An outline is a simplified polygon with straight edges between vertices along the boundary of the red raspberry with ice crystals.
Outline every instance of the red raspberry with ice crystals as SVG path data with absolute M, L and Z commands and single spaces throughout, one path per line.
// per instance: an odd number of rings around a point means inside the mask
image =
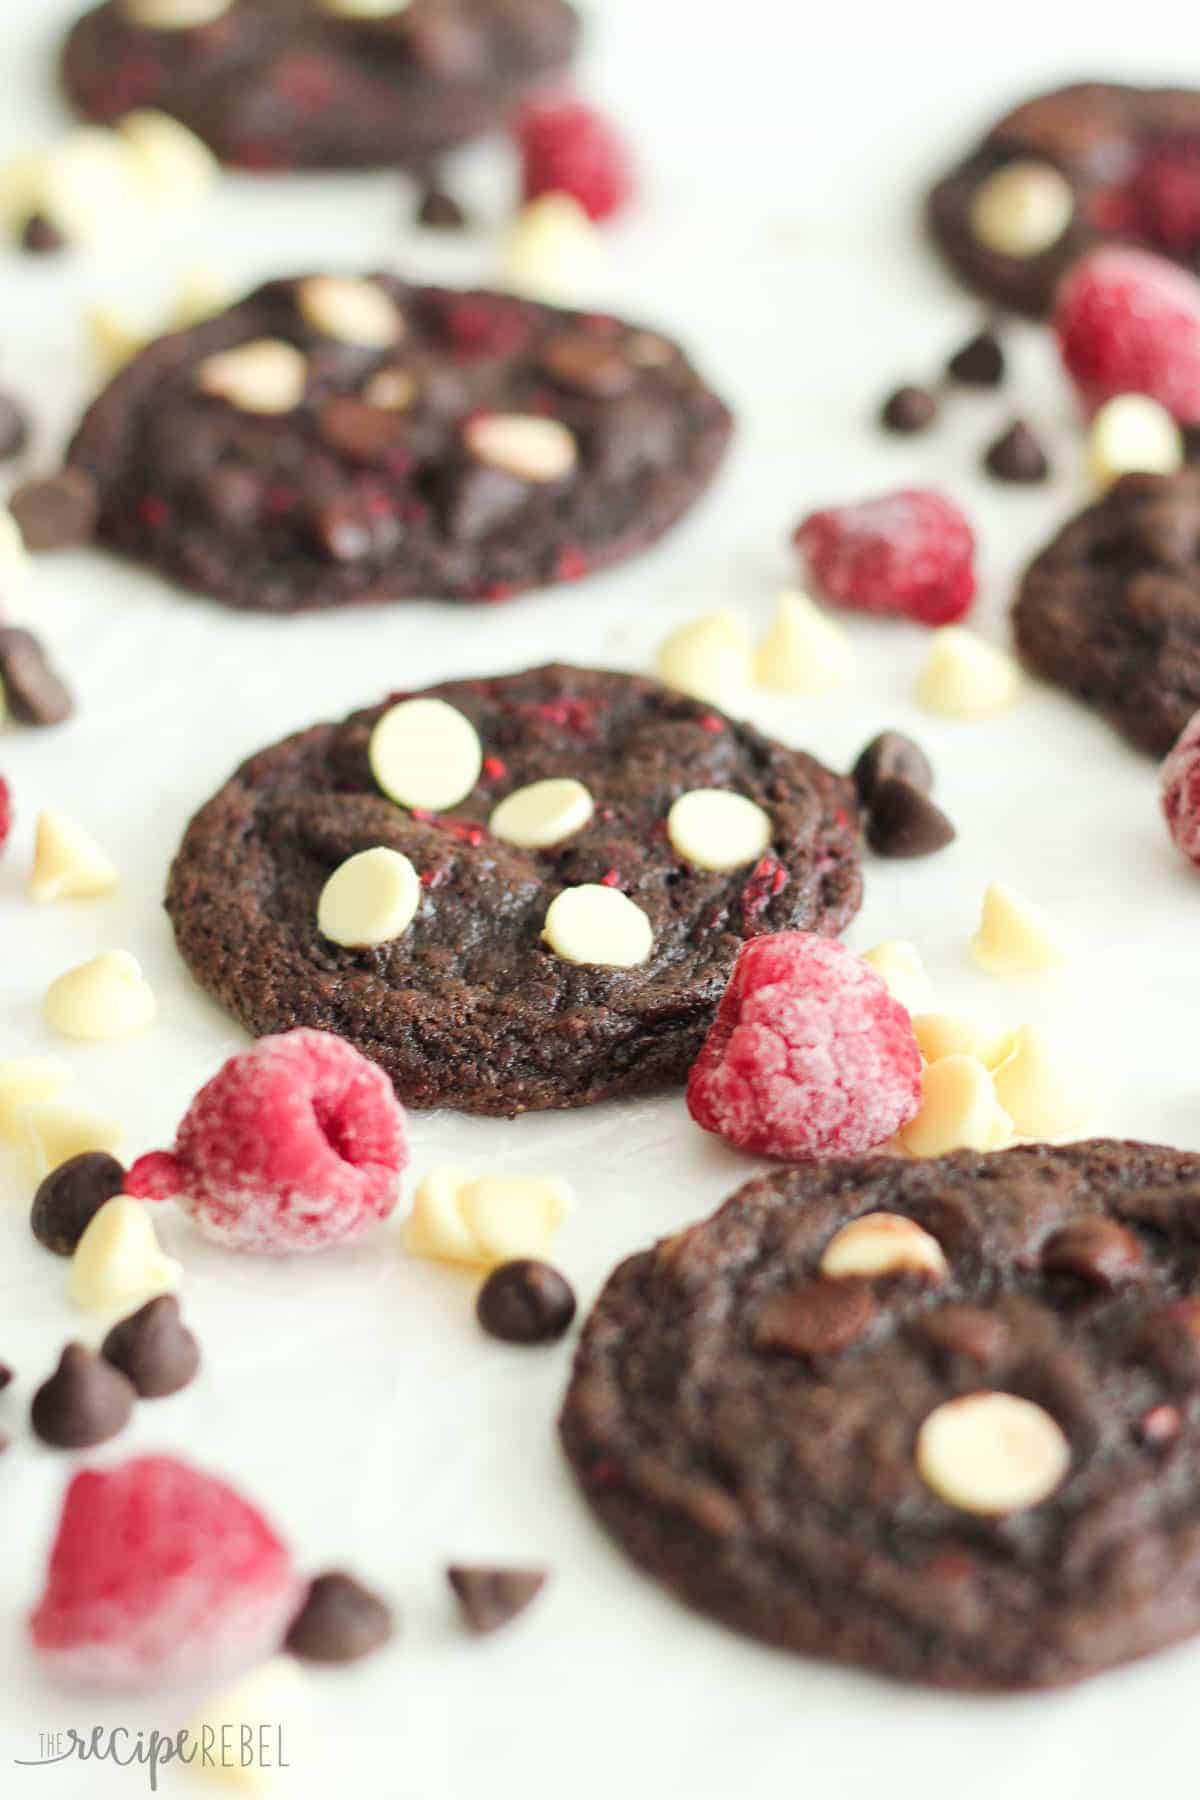
M 405 1115 L 384 1073 L 343 1040 L 322 1031 L 303 1029 L 269 1037 L 230 1059 L 196 1096 L 181 1123 L 173 1152 L 153 1152 L 138 1159 L 129 1173 L 125 1191 L 141 1199 L 177 1199 L 207 1235 L 231 1247 L 265 1253 L 312 1251 L 352 1239 L 394 1210 L 408 1156 Z
M 976 591 L 973 530 L 957 506 L 938 492 L 919 490 L 903 490 L 854 504 L 815 511 L 796 528 L 793 540 L 805 556 L 812 579 L 827 597 L 847 607 L 872 613 L 900 615 L 933 627 L 958 621 L 967 614 Z
M 1161 796 L 1163 809 L 1172 838 L 1181 852 L 1194 865 L 1200 868 L 1200 712 L 1190 720 L 1164 763 L 1161 772 Z
M 633 196 L 634 181 L 631 157 L 623 140 L 610 122 L 594 109 L 576 100 L 557 98 L 531 102 L 520 111 L 516 127 L 523 168 L 523 194 L 527 201 L 552 192 L 566 193 L 575 199 L 593 221 L 603 220 L 622 209 Z
M 920 1096 L 921 1059 L 909 1016 L 869 966 L 839 943 L 813 934 L 786 932 L 754 938 L 742 947 L 716 1018 L 688 1079 L 687 1101 L 692 1118 L 705 1129 L 750 1152 L 799 1160 L 864 1154 L 884 1143 L 916 1115 Z
M 4 849 L 11 831 L 13 819 L 13 810 L 10 787 L 4 777 L 0 775 L 0 854 Z
M 54 1672 L 66 1679 L 126 1688 L 224 1677 L 277 1651 L 304 1594 L 288 1550 L 261 1513 L 225 1483 L 169 1456 L 151 1456 L 76 1474 L 67 1488 L 42 1597 L 29 1622 L 32 1643 Z
M 1139 393 L 1154 398 L 1184 424 L 1200 421 L 1200 280 L 1187 271 L 1147 251 L 1110 246 L 1087 254 L 1068 271 L 1058 292 L 1053 321 L 1063 362 L 1089 411 L 1121 393 Z

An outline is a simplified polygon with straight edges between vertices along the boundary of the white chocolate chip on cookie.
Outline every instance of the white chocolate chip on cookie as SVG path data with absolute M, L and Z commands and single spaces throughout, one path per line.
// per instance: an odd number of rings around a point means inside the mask
M 180 1264 L 161 1251 L 147 1205 L 123 1195 L 106 1202 L 93 1216 L 78 1243 L 72 1259 L 68 1288 L 70 1297 L 79 1307 L 98 1312 L 130 1311 L 158 1295 L 176 1289 L 182 1272 Z
M 575 438 L 565 425 L 556 420 L 532 414 L 485 413 L 471 420 L 464 429 L 463 438 L 468 451 L 480 462 L 534 485 L 555 483 L 570 475 L 576 465 L 578 454 Z
M 265 415 L 279 415 L 295 410 L 303 399 L 307 383 L 307 360 L 295 346 L 278 339 L 260 338 L 206 358 L 196 369 L 196 382 L 202 391 L 226 401 L 240 410 Z
M 152 1024 L 157 1012 L 156 1000 L 135 957 L 121 950 L 106 952 L 66 972 L 52 983 L 45 997 L 44 1010 L 47 1023 L 62 1035 L 87 1040 L 102 1041 L 124 1039 L 144 1031 Z
M 922 1423 L 916 1439 L 916 1465 L 923 1480 L 940 1497 L 961 1510 L 984 1515 L 999 1515 L 1036 1506 L 1057 1489 L 1070 1469 L 1071 1453 L 1067 1438 L 1055 1420 L 1035 1403 L 1016 1395 L 995 1391 L 964 1395 L 935 1408 Z
M 55 808 L 47 808 L 39 815 L 36 828 L 34 858 L 29 887 L 31 898 L 40 904 L 66 898 L 95 897 L 109 893 L 116 887 L 118 878 L 115 866 L 93 837 L 66 814 Z
M 409 857 L 383 846 L 357 853 L 344 861 L 326 881 L 318 901 L 317 922 L 320 933 L 332 943 L 351 948 L 379 946 L 399 938 L 412 922 L 420 905 L 422 884 Z
M 681 795 L 671 806 L 667 821 L 668 838 L 679 856 L 694 866 L 711 871 L 728 871 L 757 860 L 771 844 L 773 829 L 771 818 L 761 807 L 744 796 L 724 789 L 697 789 Z
M 342 342 L 373 349 L 387 349 L 401 340 L 405 330 L 404 321 L 393 299 L 376 283 L 365 279 L 329 276 L 313 276 L 301 282 L 298 291 L 298 304 L 305 321 L 316 330 Z
M 465 715 L 439 698 L 417 698 L 396 703 L 379 718 L 372 732 L 368 752 L 371 770 L 382 791 L 392 800 L 408 808 L 442 810 L 458 804 L 473 790 L 481 772 L 483 753 L 478 733 Z
M 561 891 L 547 909 L 542 937 L 552 950 L 563 959 L 576 964 L 625 968 L 643 965 L 653 949 L 653 929 L 644 910 L 617 889 L 599 884 L 584 884 Z
M 969 213 L 972 232 L 979 243 L 998 254 L 1024 260 L 1038 256 L 1057 244 L 1070 225 L 1075 212 L 1075 194 L 1065 176 L 1052 164 L 1032 159 L 1018 159 L 998 169 L 981 183 L 974 194 Z
M 946 1259 L 938 1240 L 912 1220 L 902 1215 L 880 1211 L 866 1214 L 852 1221 L 836 1232 L 827 1245 L 820 1262 L 820 1272 L 828 1278 L 837 1279 L 854 1276 L 870 1278 L 896 1273 L 921 1273 L 939 1282 L 948 1274 Z
M 573 778 L 549 778 L 519 788 L 502 800 L 490 815 L 489 828 L 494 836 L 517 847 L 535 849 L 548 847 L 563 841 L 587 825 L 594 813 L 594 803 L 588 788 Z
M 235 0 L 121 0 L 121 11 L 130 22 L 145 29 L 167 31 L 196 29 L 215 22 L 232 9 Z
M 365 20 L 389 18 L 400 14 L 411 4 L 411 0 L 319 0 L 325 11 L 337 16 Z
M 971 957 L 978 967 L 993 975 L 1006 976 L 1045 970 L 1063 961 L 1063 953 L 1052 924 L 1042 909 L 1003 883 L 992 883 L 985 892 L 979 929 L 971 941 Z
M 963 627 L 947 627 L 936 632 L 917 690 L 918 702 L 929 712 L 964 720 L 989 716 L 1013 704 L 1020 688 L 1020 675 L 1013 659 Z

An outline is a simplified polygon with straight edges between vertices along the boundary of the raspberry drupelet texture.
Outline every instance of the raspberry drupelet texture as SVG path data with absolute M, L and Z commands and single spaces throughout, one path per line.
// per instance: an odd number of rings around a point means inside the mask
M 1062 361 L 1089 412 L 1121 393 L 1139 393 L 1154 398 L 1184 424 L 1200 421 L 1200 279 L 1169 261 L 1138 249 L 1106 248 L 1084 257 L 1069 271 L 1059 290 L 1053 321 Z
M 13 808 L 10 788 L 4 777 L 0 775 L 0 855 L 4 851 L 11 831 L 13 820 Z
M 33 1644 L 53 1672 L 68 1680 L 130 1688 L 197 1680 L 219 1680 L 277 1651 L 305 1590 L 286 1547 L 260 1512 L 222 1481 L 168 1456 L 150 1456 L 76 1474 L 67 1489 L 42 1596 L 28 1623 Z
M 196 1096 L 181 1123 L 173 1152 L 154 1152 L 139 1158 L 129 1173 L 126 1191 L 140 1199 L 176 1199 L 207 1235 L 233 1248 L 271 1254 L 313 1251 L 350 1240 L 394 1210 L 408 1154 L 405 1114 L 383 1072 L 343 1040 L 322 1031 L 302 1029 L 266 1038 L 229 1060 Z
M 750 1152 L 799 1160 L 860 1155 L 886 1142 L 917 1114 L 920 1095 L 921 1060 L 910 1017 L 871 968 L 838 942 L 805 933 L 780 933 L 753 939 L 742 948 L 715 1021 L 689 1077 L 687 1099 L 692 1118 L 705 1129 Z
M 593 221 L 600 221 L 620 211 L 632 199 L 634 188 L 632 158 L 622 137 L 605 117 L 580 101 L 560 98 L 530 102 L 519 113 L 516 129 L 522 161 L 523 197 L 528 201 L 552 192 L 564 193 L 575 199 Z
M 881 614 L 896 614 L 930 626 L 941 626 L 964 618 L 976 593 L 974 535 L 965 517 L 953 502 L 935 491 L 913 489 L 812 513 L 796 528 L 793 539 L 806 560 L 812 579 L 826 597 L 852 609 Z
M 1181 852 L 1194 865 L 1200 869 L 1200 712 L 1190 720 L 1162 766 L 1161 777 L 1161 797 L 1163 810 L 1172 838 Z

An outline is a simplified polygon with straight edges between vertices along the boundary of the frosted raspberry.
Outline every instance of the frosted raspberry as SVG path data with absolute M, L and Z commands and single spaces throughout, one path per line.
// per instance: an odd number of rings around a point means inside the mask
M 1185 270 L 1148 252 L 1126 248 L 1103 248 L 1081 259 L 1067 274 L 1059 290 L 1053 321 L 1062 360 L 1089 411 L 1118 394 L 1134 392 L 1152 396 L 1184 423 L 1200 421 L 1200 280 Z
M 797 1159 L 860 1155 L 884 1143 L 915 1116 L 919 1105 L 921 1059 L 909 1016 L 872 969 L 839 943 L 812 934 L 788 932 L 754 938 L 742 947 L 716 1018 L 688 1079 L 688 1109 L 698 1125 L 753 1153 Z
M 181 1123 L 173 1152 L 155 1152 L 139 1158 L 128 1175 L 125 1191 L 141 1199 L 177 1199 L 207 1235 L 231 1247 L 266 1253 L 311 1251 L 352 1239 L 394 1209 L 408 1155 L 405 1115 L 384 1073 L 341 1039 L 316 1030 L 302 1029 L 267 1038 L 229 1060 L 196 1096 Z
M 0 854 L 4 850 L 11 831 L 13 820 L 13 810 L 10 787 L 4 777 L 0 775 Z
M 612 216 L 631 200 L 634 187 L 632 162 L 623 138 L 601 114 L 581 102 L 561 98 L 531 102 L 522 109 L 517 120 L 517 137 L 522 158 L 524 199 L 531 200 L 552 192 L 566 193 L 575 199 L 594 222 Z
M 1172 838 L 1185 857 L 1200 868 L 1200 711 L 1189 722 L 1161 768 L 1161 796 L 1163 809 Z
M 59 1676 L 78 1681 L 132 1687 L 225 1677 L 244 1664 L 254 1663 L 277 1650 L 304 1592 L 286 1547 L 262 1515 L 227 1484 L 169 1456 L 153 1456 L 76 1474 L 67 1489 L 42 1597 L 28 1624 L 34 1645 Z
M 934 627 L 958 621 L 966 615 L 976 591 L 973 532 L 956 504 L 931 490 L 904 490 L 862 502 L 813 512 L 796 529 L 793 539 L 806 558 L 812 578 L 826 596 L 848 607 L 872 613 L 897 614 Z

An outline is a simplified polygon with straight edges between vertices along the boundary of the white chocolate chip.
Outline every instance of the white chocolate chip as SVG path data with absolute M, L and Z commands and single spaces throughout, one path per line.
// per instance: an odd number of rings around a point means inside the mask
M 948 1273 L 946 1259 L 938 1240 L 912 1220 L 902 1215 L 879 1211 L 860 1216 L 837 1231 L 827 1245 L 820 1262 L 820 1272 L 828 1278 L 837 1279 L 854 1276 L 871 1278 L 894 1273 L 920 1273 L 940 1282 Z
M 152 198 L 165 205 L 185 204 L 200 198 L 213 187 L 219 178 L 220 168 L 217 158 L 201 139 L 173 116 L 154 109 L 140 109 L 122 116 L 117 125 L 118 134 L 127 146 L 143 183 Z
M 145 192 L 139 168 L 126 143 L 114 133 L 98 127 L 87 127 L 70 133 L 43 155 L 32 209 L 51 221 L 69 240 L 102 242 L 117 227 L 144 215 Z
M 585 296 L 596 280 L 601 260 L 599 235 L 582 206 L 569 194 L 555 192 L 538 197 L 522 206 L 506 233 L 501 252 L 500 281 L 503 287 L 526 298 L 550 303 L 569 304 Z
M 970 945 L 972 960 L 985 972 L 998 976 L 1007 976 L 1044 970 L 1059 964 L 1064 958 L 1051 921 L 1042 909 L 1005 884 L 993 882 L 984 894 L 980 926 Z
M 991 1072 L 973 1056 L 956 1054 L 927 1065 L 922 1074 L 920 1108 L 915 1118 L 899 1133 L 899 1142 L 909 1154 L 922 1158 L 940 1156 L 958 1148 L 988 1151 L 1004 1147 L 1013 1140 L 1012 1121 L 1000 1106 Z
M 201 362 L 196 371 L 196 382 L 202 391 L 225 400 L 242 411 L 267 415 L 281 414 L 295 410 L 303 399 L 307 382 L 307 360 L 296 347 L 281 340 L 261 338 L 213 355 Z
M 854 671 L 854 652 L 848 635 L 822 612 L 805 593 L 785 592 L 779 596 L 774 622 L 759 645 L 755 659 L 756 679 L 761 687 L 789 694 L 815 694 L 846 685 Z
M 477 416 L 465 426 L 463 436 L 466 447 L 478 461 L 532 484 L 552 484 L 570 475 L 576 465 L 578 453 L 573 434 L 559 421 L 538 415 L 490 413 Z
M 291 1789 L 291 1781 L 278 1771 L 304 1760 L 298 1738 L 305 1735 L 307 1716 L 311 1709 L 310 1684 L 292 1656 L 280 1655 L 251 1671 L 230 1688 L 208 1698 L 186 1729 L 195 1771 L 203 1775 L 204 1785 L 220 1784 L 242 1795 L 258 1796 Z M 202 1760 L 203 1747 L 208 1745 L 207 1761 Z
M 157 1011 L 156 1000 L 135 957 L 121 950 L 106 952 L 66 972 L 50 985 L 43 1004 L 47 1023 L 62 1035 L 85 1040 L 103 1041 L 125 1039 L 146 1030 L 153 1022 Z
M 384 410 L 404 411 L 411 405 L 417 393 L 417 383 L 411 372 L 398 366 L 379 370 L 370 380 L 363 392 L 363 398 L 369 405 Z
M 911 943 L 899 940 L 887 940 L 862 955 L 862 960 L 883 980 L 893 998 L 912 1015 L 928 1011 L 933 1002 L 933 986 L 918 951 Z
M 653 929 L 644 910 L 617 889 L 599 884 L 584 884 L 561 891 L 547 909 L 542 938 L 559 957 L 576 964 L 626 968 L 645 964 L 653 949 Z
M 130 22 L 143 28 L 163 31 L 195 29 L 214 22 L 231 10 L 235 0 L 121 0 L 121 11 Z
M 0 1060 L 0 1139 L 15 1145 L 25 1140 L 26 1128 L 20 1114 L 32 1105 L 52 1100 L 66 1089 L 70 1082 L 72 1072 L 60 1059 L 46 1057 L 22 1057 Z
M 235 298 L 235 291 L 226 277 L 216 270 L 206 265 L 194 265 L 181 276 L 177 286 L 168 321 L 171 329 L 186 329 L 217 315 L 231 305 Z
M 487 1263 L 497 1264 L 518 1258 L 540 1258 L 545 1256 L 572 1206 L 569 1186 L 560 1178 L 528 1175 L 491 1175 L 468 1182 L 459 1195 L 462 1217 Z
M 104 1312 L 131 1311 L 151 1298 L 174 1290 L 180 1282 L 181 1265 L 161 1251 L 147 1205 L 122 1194 L 106 1202 L 92 1218 L 78 1243 L 72 1259 L 68 1288 L 71 1300 L 89 1311 Z
M 928 711 L 952 718 L 973 719 L 997 713 L 1015 702 L 1021 681 L 1015 660 L 962 627 L 948 627 L 935 632 L 930 653 L 918 682 L 917 699 Z
M 359 19 L 375 19 L 391 17 L 405 12 L 412 0 L 319 0 L 324 10 L 338 16 Z
M 101 375 L 109 379 L 133 359 L 149 343 L 149 335 L 140 322 L 125 308 L 112 303 L 99 303 L 88 308 L 84 317 L 92 357 Z
M 34 1101 L 17 1109 L 17 1124 L 22 1135 L 21 1144 L 32 1173 L 36 1180 L 74 1156 L 90 1151 L 118 1152 L 123 1139 L 123 1128 L 118 1121 L 94 1108 L 53 1099 Z
M 1132 393 L 1115 396 L 1097 410 L 1088 435 L 1087 457 L 1090 476 L 1103 489 L 1123 474 L 1134 472 L 1171 474 L 1183 467 L 1185 452 L 1183 436 L 1175 419 L 1159 402 L 1146 395 Z
M 382 791 L 401 806 L 440 811 L 460 803 L 476 786 L 482 767 L 482 745 L 473 724 L 459 711 L 439 698 L 417 698 L 396 703 L 381 716 L 371 734 L 368 753 L 371 770 Z
M 714 871 L 731 870 L 757 860 L 770 845 L 774 829 L 771 818 L 758 804 L 739 794 L 724 789 L 699 789 L 683 794 L 672 804 L 667 821 L 668 838 L 679 856 L 697 867 Z
M 316 330 L 340 341 L 372 349 L 386 349 L 397 343 L 404 335 L 404 321 L 394 301 L 377 283 L 364 279 L 316 275 L 301 282 L 298 291 L 298 304 L 305 321 Z
M 331 942 L 350 948 L 375 946 L 394 941 L 410 926 L 421 902 L 421 884 L 416 870 L 407 856 L 383 846 L 360 852 L 344 861 L 326 881 L 319 899 L 317 917 L 318 930 Z
M 560 843 L 587 825 L 594 813 L 594 802 L 587 787 L 573 778 L 552 778 L 538 781 L 516 790 L 499 803 L 490 816 L 489 829 L 495 837 L 521 848 L 544 848 Z
M 1016 1034 L 1012 1053 L 996 1072 L 995 1083 L 999 1102 L 1011 1116 L 1018 1137 L 1041 1141 L 1065 1140 L 1078 1136 L 1087 1125 L 1092 1103 L 1085 1083 L 1036 1027 L 1025 1025 Z
M 1042 254 L 1062 238 L 1075 213 L 1075 199 L 1070 183 L 1054 165 L 1031 159 L 1020 159 L 1007 164 L 986 178 L 976 190 L 969 211 L 972 232 L 979 243 L 998 254 L 1025 260 Z
M 921 1477 L 932 1490 L 951 1505 L 973 1514 L 998 1515 L 1034 1507 L 1055 1491 L 1070 1470 L 1071 1454 L 1068 1440 L 1056 1421 L 1037 1404 L 1015 1395 L 994 1391 L 966 1395 L 936 1407 L 923 1421 L 916 1439 L 916 1464 Z
M 66 898 L 96 897 L 110 892 L 117 886 L 117 871 L 111 860 L 91 835 L 67 815 L 55 808 L 47 808 L 39 815 L 36 828 L 34 858 L 29 887 L 30 896 L 35 902 L 44 903 Z
M 921 1054 L 928 1064 L 953 1055 L 967 1055 L 983 1060 L 980 1054 L 984 1034 L 975 1021 L 952 1015 L 926 1012 L 913 1016 L 913 1028 Z
M 657 671 L 664 682 L 697 699 L 724 707 L 735 706 L 753 680 L 753 652 L 749 629 L 743 617 L 732 610 L 722 610 L 695 618 L 675 630 L 661 644 L 657 659 Z
M 461 1192 L 474 1177 L 467 1169 L 457 1165 L 438 1165 L 428 1172 L 416 1190 L 411 1211 L 403 1227 L 403 1243 L 410 1254 L 431 1259 L 476 1265 L 484 1260 L 480 1245 L 464 1222 L 460 1202 Z
M 20 231 L 39 207 L 45 156 L 44 152 L 26 151 L 10 159 L 0 166 L 0 216 L 11 231 Z

